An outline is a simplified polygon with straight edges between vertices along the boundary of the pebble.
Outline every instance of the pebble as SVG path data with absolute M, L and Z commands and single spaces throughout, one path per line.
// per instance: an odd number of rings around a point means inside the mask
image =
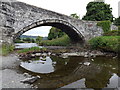
M 81 64 L 83 63 L 78 63 Z
M 37 53 L 34 55 L 39 56 L 41 55 L 41 53 Z
M 116 56 L 114 57 L 112 58 L 115 59 L 118 57 Z
M 27 73 L 22 74 L 26 77 L 30 77 L 32 76 Z
M 117 68 L 112 68 L 114 70 Z
M 84 62 L 84 66 L 85 65 L 89 66 L 90 64 L 90 62 Z
M 47 56 L 47 54 L 45 53 L 43 53 L 42 56 Z
M 84 55 L 84 57 L 88 57 L 88 55 Z
M 90 59 L 93 61 L 94 61 L 94 59 Z
M 51 52 L 49 52 L 48 54 L 50 57 L 51 53 Z
M 14 81 L 11 82 L 14 83 Z
M 20 82 L 25 83 L 31 84 L 38 80 L 40 77 L 41 76 L 37 76 L 35 77 L 27 78 L 25 79 L 20 81 Z

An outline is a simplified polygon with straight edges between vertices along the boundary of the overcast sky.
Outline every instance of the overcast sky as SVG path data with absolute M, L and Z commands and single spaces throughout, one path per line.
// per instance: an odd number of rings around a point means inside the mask
M 25 2 L 25 3 L 33 5 L 39 7 L 50 10 L 60 13 L 67 15 L 69 15 L 73 13 L 77 13 L 80 17 L 81 19 L 86 13 L 86 8 L 87 4 L 91 1 L 95 1 L 93 0 L 19 0 L 17 1 Z M 31 30 L 25 33 L 25 35 L 32 35 L 30 34 L 34 35 L 47 36 L 47 35 L 49 31 L 50 27 L 42 27 L 38 28 L 33 30 L 35 31 Z M 120 0 L 105 0 L 105 3 L 110 4 L 110 6 L 114 9 L 112 10 L 113 16 L 117 18 L 118 16 L 118 3 Z

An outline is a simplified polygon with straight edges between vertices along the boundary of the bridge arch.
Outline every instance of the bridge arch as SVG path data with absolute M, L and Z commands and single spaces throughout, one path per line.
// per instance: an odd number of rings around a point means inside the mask
M 19 36 L 26 32 L 30 30 L 31 29 L 42 26 L 52 26 L 60 29 L 68 35 L 72 41 L 77 42 L 84 42 L 85 41 L 84 37 L 81 33 L 80 30 L 76 29 L 73 25 L 63 20 L 55 19 L 44 19 L 46 20 L 41 20 L 33 23 L 27 26 L 26 26 L 20 30 L 14 35 L 14 39 L 19 38 L 17 37 L 21 37 Z

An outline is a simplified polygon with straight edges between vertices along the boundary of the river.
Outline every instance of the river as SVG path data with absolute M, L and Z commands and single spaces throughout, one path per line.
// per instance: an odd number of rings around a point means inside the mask
M 37 82 L 33 83 L 33 87 L 42 88 L 61 88 L 59 87 L 66 88 L 117 88 L 119 83 L 118 84 L 118 79 L 120 78 L 118 73 L 119 67 L 118 69 L 118 64 L 120 60 L 117 60 L 120 58 L 114 57 L 105 57 L 107 56 L 99 57 L 94 57 L 88 58 L 75 56 L 71 56 L 67 58 L 57 57 L 59 56 L 54 56 L 50 55 L 52 56 L 41 56 L 29 59 L 21 59 L 20 62 L 20 66 L 17 71 L 18 72 L 23 74 L 26 73 L 33 76 L 38 75 L 41 77 Z M 25 44 L 25 47 L 22 43 L 22 48 L 27 48 L 33 46 L 37 46 L 37 44 L 28 44 L 30 45 Z M 21 48 L 21 44 L 19 44 L 20 49 Z M 19 45 L 17 44 L 16 44 L 17 46 Z
M 15 43 L 15 48 L 17 49 L 21 49 L 34 47 L 38 47 L 42 48 L 42 46 L 39 46 L 35 43 Z

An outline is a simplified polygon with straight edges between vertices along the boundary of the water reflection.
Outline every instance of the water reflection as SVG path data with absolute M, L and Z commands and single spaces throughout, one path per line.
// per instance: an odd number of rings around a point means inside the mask
M 46 57 L 45 60 L 40 60 L 40 59 L 35 61 L 31 60 L 23 62 L 22 61 L 20 66 L 30 71 L 38 73 L 49 73 L 54 72 L 54 68 L 52 64 L 52 61 L 50 57 Z M 41 58 L 41 57 L 40 56 L 40 58 Z M 42 57 L 42 59 L 43 59 L 43 58 Z
M 118 87 L 118 81 L 117 81 L 119 77 L 118 74 L 118 59 L 112 59 L 112 57 L 101 57 L 91 58 L 75 57 L 70 57 L 66 59 L 65 59 L 58 57 L 52 56 L 50 57 L 46 57 L 46 59 L 41 59 L 44 57 L 40 57 L 36 60 L 32 59 L 30 60 L 26 60 L 22 62 L 21 61 L 21 66 L 30 71 L 32 71 L 28 73 L 31 74 L 36 74 L 32 72 L 37 72 L 37 75 L 39 72 L 39 75 L 43 78 L 37 81 L 39 82 L 34 83 L 34 86 L 36 86 L 40 88 L 57 88 L 61 87 L 65 85 L 67 85 L 76 81 L 78 81 L 78 83 L 77 83 L 79 88 L 106 88 L 104 87 L 114 88 Z M 47 73 L 48 74 L 43 74 L 43 73 Z M 84 79 L 84 80 L 81 79 L 85 78 Z M 28 71 L 23 71 L 26 72 Z M 80 84 L 79 82 L 80 80 Z
M 113 73 L 112 77 L 109 79 L 109 84 L 106 86 L 109 88 L 114 87 L 114 88 L 118 87 L 119 82 L 118 84 L 118 78 L 119 78 L 117 74 Z

